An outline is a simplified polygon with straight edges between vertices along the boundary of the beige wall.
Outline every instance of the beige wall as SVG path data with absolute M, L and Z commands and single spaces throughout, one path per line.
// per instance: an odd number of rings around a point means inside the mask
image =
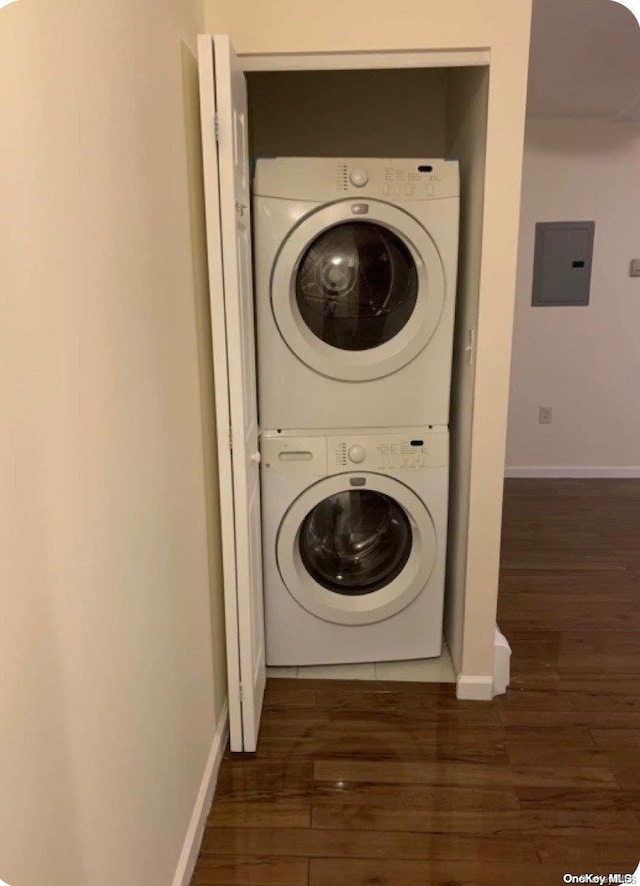
M 205 0 L 207 31 L 229 33 L 238 53 L 264 53 L 487 48 L 491 51 L 491 69 L 483 233 L 483 256 L 478 323 L 478 343 L 469 494 L 470 498 L 463 672 L 469 675 L 490 677 L 493 670 L 493 630 L 497 599 L 501 513 L 515 281 L 531 4 L 530 0 L 427 0 L 403 0 L 394 6 L 368 0 L 329 0 L 316 6 L 284 0 L 258 4 L 249 0 Z
M 640 199 L 640 124 L 593 118 L 589 119 L 530 119 L 527 124 L 517 298 L 507 463 L 510 467 L 556 469 L 640 468 L 640 410 L 636 407 L 640 360 L 637 332 L 640 327 L 640 280 L 629 278 L 629 260 L 640 255 L 638 236 L 638 203 Z M 590 307 L 576 308 L 531 308 L 535 225 L 537 221 L 596 220 L 596 231 Z M 553 407 L 553 422 L 549 427 L 538 424 L 539 406 Z
M 393 7 L 379 0 L 358 0 L 345 4 L 338 0 L 328 0 L 324 3 L 301 5 L 293 0 L 274 0 L 270 3 L 259 4 L 249 0 L 204 0 L 207 32 L 230 34 L 238 53 L 317 52 L 428 49 L 490 48 L 504 56 L 504 61 L 519 59 L 525 49 L 525 69 L 528 61 L 528 36 L 530 20 L 530 5 L 526 0 L 516 3 L 508 0 L 426 0 L 402 0 Z
M 213 607 L 217 648 L 212 651 L 210 588 L 219 597 L 211 412 L 210 345 L 206 331 L 206 303 L 194 114 L 193 63 L 180 37 L 192 46 L 198 29 L 198 5 L 100 0 L 87 4 L 25 0 L 0 11 L 0 188 L 3 224 L 0 240 L 0 415 L 0 589 L 0 877 L 15 886 L 135 886 L 171 883 L 224 699 L 219 608 Z M 185 136 L 184 97 L 188 98 L 189 142 Z M 214 683 L 214 654 L 220 676 Z

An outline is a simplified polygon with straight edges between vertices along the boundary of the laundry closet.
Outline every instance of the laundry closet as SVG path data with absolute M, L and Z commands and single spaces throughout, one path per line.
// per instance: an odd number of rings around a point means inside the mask
M 423 587 L 431 574 L 446 574 L 443 611 L 422 610 L 425 625 L 433 613 L 439 636 L 443 628 L 460 697 L 490 699 L 493 693 L 493 673 L 475 673 L 465 667 L 465 646 L 481 648 L 485 659 L 493 652 L 495 616 L 473 618 L 473 601 L 467 599 L 471 477 L 474 452 L 474 405 L 481 292 L 491 54 L 485 50 L 362 55 L 345 53 L 325 58 L 254 55 L 237 58 L 228 38 L 200 37 L 201 94 L 220 470 L 231 743 L 233 751 L 255 749 L 265 677 L 264 583 L 289 580 L 288 615 L 283 612 L 280 637 L 274 627 L 278 606 L 270 608 L 272 647 L 266 657 L 271 666 L 320 662 L 312 637 L 294 609 L 328 626 L 325 641 L 343 649 L 333 661 L 384 661 L 385 636 L 374 625 L 367 651 L 349 650 L 349 631 L 368 622 L 362 619 L 364 592 L 347 591 L 343 614 L 332 620 L 331 601 L 337 597 L 311 552 L 305 553 L 300 527 L 306 521 L 317 535 L 313 512 L 342 495 L 354 500 L 363 490 L 346 490 L 345 477 L 354 487 L 382 474 L 381 487 L 364 493 L 394 506 L 400 486 L 409 492 L 399 505 L 415 544 L 402 555 L 403 517 L 399 512 L 392 521 L 398 555 L 389 568 L 401 575 L 415 561 L 415 587 Z M 413 195 L 416 187 L 436 197 L 459 196 L 459 248 L 455 255 L 456 293 L 447 293 L 454 326 L 450 409 L 424 413 L 415 422 L 385 419 L 385 397 L 394 411 L 388 388 L 381 397 L 379 422 L 374 410 L 353 423 L 331 408 L 331 386 L 312 395 L 322 416 L 313 428 L 313 408 L 297 424 L 295 408 L 282 422 L 258 416 L 258 405 L 270 359 L 279 360 L 275 343 L 265 352 L 264 322 L 253 300 L 261 292 L 256 208 L 261 197 L 252 200 L 251 181 L 260 165 L 273 159 L 302 158 L 324 159 L 340 198 L 374 230 L 376 201 L 402 206 L 394 194 Z M 389 660 L 438 655 L 439 638 L 421 646 L 414 612 L 391 638 Z M 428 389 L 433 368 L 413 359 L 413 374 L 406 377 L 406 389 Z M 291 591 L 300 581 L 301 563 L 309 573 L 318 568 L 320 595 Z M 384 598 L 384 582 L 371 586 L 381 599 L 383 618 L 395 619 L 409 605 Z M 430 286 L 437 288 L 433 268 L 446 261 L 447 247 L 433 235 L 434 260 L 426 263 Z M 364 186 L 362 200 L 350 185 L 373 175 L 384 190 L 380 201 Z M 416 654 L 402 654 L 403 631 Z M 274 650 L 289 646 L 293 658 L 279 658 Z M 427 502 L 427 521 L 413 500 Z M 337 268 L 330 286 L 343 285 Z M 278 273 L 275 259 L 265 279 Z M 438 329 L 439 313 L 426 340 Z M 330 365 L 317 374 L 332 377 Z M 350 367 L 359 366 L 357 349 Z M 331 621 L 342 626 L 332 635 Z M 250 255 L 259 262 L 251 272 Z M 305 354 L 292 356 L 305 364 Z

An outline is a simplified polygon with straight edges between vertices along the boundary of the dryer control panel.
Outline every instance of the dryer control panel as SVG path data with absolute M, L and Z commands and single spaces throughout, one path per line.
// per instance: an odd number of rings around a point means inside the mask
M 447 161 L 391 161 L 363 161 L 363 165 L 356 165 L 357 161 L 336 162 L 336 190 L 347 195 L 360 194 L 385 198 L 395 202 L 404 202 L 414 200 L 435 199 L 451 195 L 451 171 L 441 166 Z
M 321 202 L 351 198 L 359 200 L 376 199 L 398 204 L 419 201 L 460 197 L 459 165 L 457 161 L 423 158 L 290 158 L 261 158 L 257 160 L 252 190 L 255 197 L 259 196 Z

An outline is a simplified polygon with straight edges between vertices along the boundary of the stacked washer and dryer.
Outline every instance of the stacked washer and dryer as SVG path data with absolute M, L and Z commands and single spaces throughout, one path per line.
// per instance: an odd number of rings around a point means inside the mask
M 266 660 L 272 666 L 388 661 L 436 657 L 441 654 L 448 505 L 449 437 L 448 429 L 458 251 L 459 173 L 457 161 L 419 159 L 274 158 L 257 160 L 253 186 L 254 246 L 261 464 Z

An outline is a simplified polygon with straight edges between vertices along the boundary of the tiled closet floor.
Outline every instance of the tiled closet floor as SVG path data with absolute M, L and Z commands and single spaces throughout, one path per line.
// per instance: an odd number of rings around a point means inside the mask
M 354 680 L 371 681 L 375 680 L 435 683 L 454 683 L 456 679 L 450 654 L 444 642 L 441 657 L 430 659 L 374 663 L 267 668 L 267 678 Z

